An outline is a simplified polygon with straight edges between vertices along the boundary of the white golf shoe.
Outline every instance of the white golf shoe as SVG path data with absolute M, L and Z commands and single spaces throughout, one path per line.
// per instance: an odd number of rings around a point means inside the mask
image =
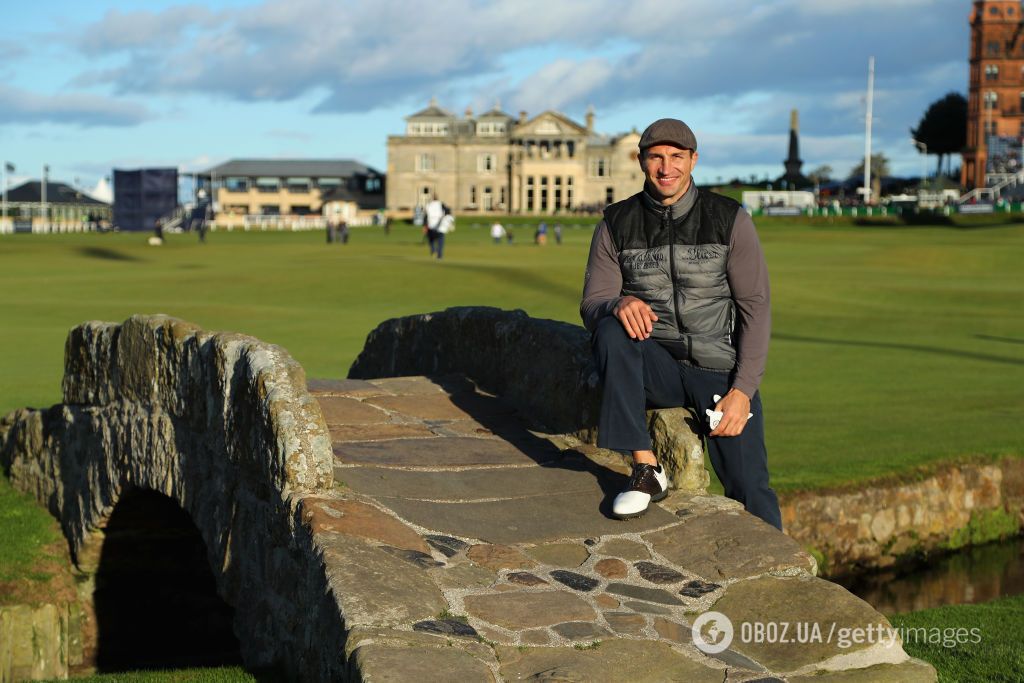
M 651 502 L 656 502 L 666 498 L 668 491 L 668 478 L 661 465 L 654 466 L 644 463 L 638 463 L 633 465 L 633 472 L 628 485 L 626 489 L 615 497 L 612 508 L 612 515 L 618 519 L 627 519 L 641 516 L 646 512 Z

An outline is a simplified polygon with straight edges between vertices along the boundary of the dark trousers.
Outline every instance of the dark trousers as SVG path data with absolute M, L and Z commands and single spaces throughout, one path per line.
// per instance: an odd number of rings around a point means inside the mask
M 743 504 L 748 511 L 781 530 L 781 515 L 776 495 L 769 484 L 762 406 L 758 391 L 751 399 L 751 417 L 740 435 L 733 437 L 708 437 L 708 423 L 705 410 L 715 406 L 714 395 L 725 396 L 731 385 L 731 372 L 699 368 L 676 360 L 655 339 L 636 341 L 630 338 L 619 321 L 610 315 L 600 322 L 594 334 L 593 343 L 595 358 L 604 386 L 599 423 L 598 446 L 619 451 L 650 450 L 652 446 L 645 415 L 646 408 L 686 407 L 695 411 L 701 434 L 705 437 L 710 460 L 727 496 Z

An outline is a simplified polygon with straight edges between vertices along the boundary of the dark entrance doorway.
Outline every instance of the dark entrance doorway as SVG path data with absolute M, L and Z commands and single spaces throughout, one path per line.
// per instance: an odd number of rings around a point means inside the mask
M 231 627 L 233 611 L 216 593 L 215 581 L 207 560 L 205 545 L 194 523 L 174 500 L 153 491 L 136 490 L 126 493 L 117 504 L 106 528 L 95 583 L 94 601 L 98 635 L 96 666 L 100 673 L 141 669 L 201 667 L 241 664 L 240 647 Z

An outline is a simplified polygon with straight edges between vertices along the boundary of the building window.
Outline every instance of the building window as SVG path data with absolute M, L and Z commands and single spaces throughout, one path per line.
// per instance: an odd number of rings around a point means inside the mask
M 504 207 L 506 200 L 506 187 L 502 185 L 499 189 L 499 206 Z
M 308 205 L 291 205 L 291 214 L 304 216 L 311 214 L 311 207 Z
M 990 7 L 990 15 L 994 16 L 998 16 L 999 14 L 999 10 L 997 7 L 993 6 L 994 7 Z
M 469 189 L 470 189 L 470 206 L 475 207 L 477 200 L 477 190 L 475 185 L 471 185 Z
M 999 73 L 999 69 L 997 65 L 987 65 L 985 68 L 985 76 L 986 80 L 991 81 L 998 80 Z
M 614 187 L 606 187 L 606 194 L 605 198 L 606 204 L 610 204 L 614 202 Z
M 496 162 L 495 155 L 487 153 L 478 155 L 477 164 L 477 170 L 481 173 L 493 173 L 496 167 Z
M 435 170 L 434 154 L 423 153 L 416 156 L 416 171 L 421 172 L 430 172 Z
M 996 92 L 992 91 L 987 91 L 984 96 L 985 106 L 986 109 L 996 109 L 998 102 L 998 96 Z
M 987 41 L 986 46 L 986 54 L 989 56 L 998 56 L 1000 51 L 1000 45 L 999 41 Z
M 548 176 L 540 176 L 540 193 L 539 210 L 545 213 L 548 209 Z
M 477 124 L 477 134 L 480 136 L 499 136 L 505 133 L 505 124 L 502 122 L 482 122 Z
M 417 204 L 420 206 L 424 206 L 431 201 L 433 194 L 433 190 L 431 186 L 427 185 L 422 185 L 419 190 Z
M 566 146 L 567 154 L 568 158 L 574 158 L 575 154 L 575 142 L 570 140 L 566 142 Z
M 553 180 L 554 185 L 553 206 L 554 211 L 560 211 L 562 208 L 562 180 L 561 176 L 556 176 Z
M 258 192 L 269 193 L 278 192 L 280 189 L 280 179 L 275 177 L 274 178 L 268 177 L 260 177 L 256 179 L 256 184 Z
M 485 211 L 491 211 L 493 208 L 493 200 L 492 187 L 488 186 L 483 187 L 482 202 L 482 209 Z
M 334 177 L 323 177 L 316 180 L 317 185 L 320 189 L 325 191 L 332 190 L 341 185 L 343 179 Z
M 290 193 L 302 193 L 309 192 L 311 187 L 311 178 L 293 177 L 289 177 L 287 180 L 287 188 Z
M 374 177 L 366 177 L 364 185 L 364 191 L 367 193 L 379 193 L 381 190 L 381 182 L 380 178 Z
M 246 192 L 249 187 L 249 179 L 246 177 L 227 177 L 224 182 L 224 187 L 231 192 Z
M 534 176 L 528 176 L 526 180 L 526 210 L 530 212 L 534 210 Z
M 280 209 L 279 205 L 266 204 L 260 206 L 260 215 L 280 215 Z
M 423 123 L 410 123 L 408 127 L 408 135 L 413 136 L 443 136 L 448 134 L 449 128 L 449 123 L 425 122 Z
M 608 170 L 607 159 L 603 157 L 599 157 L 591 160 L 590 175 L 594 177 L 606 177 L 609 175 Z

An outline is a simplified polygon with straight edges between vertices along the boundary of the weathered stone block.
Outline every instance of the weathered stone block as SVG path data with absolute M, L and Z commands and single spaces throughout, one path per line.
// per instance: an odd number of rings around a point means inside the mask
M 649 430 L 652 438 L 652 449 L 668 474 L 671 488 L 689 492 L 705 492 L 710 482 L 710 477 L 704 465 L 704 449 L 702 440 L 697 432 L 698 424 L 689 410 L 681 408 L 649 410 L 647 414 Z

